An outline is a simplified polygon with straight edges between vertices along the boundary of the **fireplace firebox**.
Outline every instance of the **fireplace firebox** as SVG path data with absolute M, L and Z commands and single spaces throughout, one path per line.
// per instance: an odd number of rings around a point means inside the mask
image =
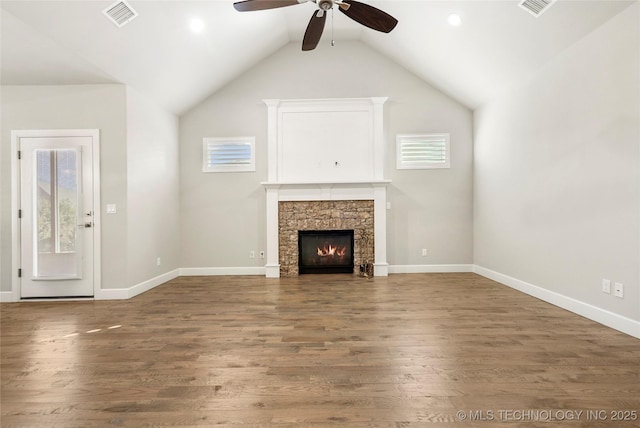
M 354 269 L 354 230 L 300 230 L 298 233 L 298 266 L 299 274 L 349 273 L 353 273 Z

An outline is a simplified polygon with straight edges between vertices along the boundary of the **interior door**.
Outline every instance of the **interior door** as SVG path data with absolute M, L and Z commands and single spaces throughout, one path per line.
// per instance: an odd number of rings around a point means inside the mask
M 93 203 L 92 136 L 60 136 L 56 137 L 21 137 L 19 143 L 21 155 L 20 168 L 20 206 L 21 212 L 20 233 L 21 275 L 20 298 L 69 297 L 90 297 L 94 295 L 93 265 L 94 231 L 93 224 L 94 210 Z

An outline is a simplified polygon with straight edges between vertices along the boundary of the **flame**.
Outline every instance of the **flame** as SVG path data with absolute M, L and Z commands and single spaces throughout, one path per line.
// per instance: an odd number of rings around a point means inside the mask
M 346 250 L 347 250 L 345 246 L 341 247 L 336 247 L 330 244 L 328 245 L 327 245 L 322 248 L 317 247 L 317 255 L 321 257 L 334 256 L 342 257 L 346 254 Z

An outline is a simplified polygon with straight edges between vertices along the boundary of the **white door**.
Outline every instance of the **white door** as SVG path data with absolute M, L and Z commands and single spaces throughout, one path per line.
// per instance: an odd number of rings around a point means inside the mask
M 20 167 L 20 245 L 21 265 L 20 298 L 57 297 L 90 297 L 94 295 L 94 239 L 93 172 L 93 136 L 52 136 L 48 137 L 19 137 L 19 149 L 21 154 Z

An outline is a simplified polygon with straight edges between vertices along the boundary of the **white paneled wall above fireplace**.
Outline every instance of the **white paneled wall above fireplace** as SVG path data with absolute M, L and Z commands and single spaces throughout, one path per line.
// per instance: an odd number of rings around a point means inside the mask
M 264 100 L 268 107 L 269 134 L 268 141 L 268 181 L 272 183 L 367 182 L 384 179 L 383 114 L 383 105 L 387 98 L 383 97 L 368 98 L 299 100 L 280 100 L 276 99 Z

